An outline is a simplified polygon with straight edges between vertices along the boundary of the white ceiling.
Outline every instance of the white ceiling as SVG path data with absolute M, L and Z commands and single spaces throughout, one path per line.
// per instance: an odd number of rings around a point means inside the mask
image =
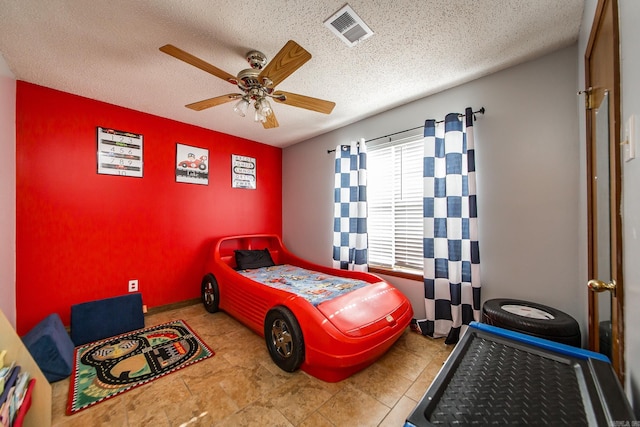
M 577 41 L 585 0 L 354 0 L 347 2 L 376 34 L 351 49 L 322 24 L 346 3 L 341 0 L 0 0 L 0 53 L 17 79 L 168 118 L 275 146 L 285 147 L 406 103 L 545 54 Z M 277 89 L 336 102 L 336 108 L 328 115 L 276 103 L 272 104 L 281 127 L 267 130 L 248 116 L 243 118 L 233 112 L 233 102 L 198 112 L 185 108 L 186 104 L 224 94 L 238 92 L 237 87 L 159 51 L 160 46 L 172 44 L 234 75 L 248 66 L 244 56 L 248 50 L 261 50 L 270 60 L 290 38 L 311 53 L 312 59 L 278 85 Z

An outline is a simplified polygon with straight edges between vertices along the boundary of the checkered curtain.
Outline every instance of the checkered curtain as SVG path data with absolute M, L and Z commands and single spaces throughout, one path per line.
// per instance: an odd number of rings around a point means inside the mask
M 458 341 L 462 327 L 480 319 L 480 268 L 476 200 L 475 157 L 473 131 L 473 114 L 471 108 L 466 108 L 463 122 L 457 113 L 448 114 L 443 123 L 430 120 L 425 121 L 424 192 L 424 280 L 426 319 L 417 322 L 420 331 L 425 335 L 435 337 L 447 337 L 445 341 L 449 345 Z
M 334 214 L 333 267 L 348 270 L 367 271 L 368 254 L 366 186 L 367 182 L 366 165 L 366 146 L 363 138 L 358 142 L 353 142 L 349 145 L 340 145 L 336 147 L 335 167 Z

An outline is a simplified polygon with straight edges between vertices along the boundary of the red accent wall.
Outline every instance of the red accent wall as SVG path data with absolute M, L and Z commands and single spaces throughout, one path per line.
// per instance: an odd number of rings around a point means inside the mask
M 16 194 L 16 296 L 18 333 L 23 335 L 48 314 L 56 311 L 67 325 L 72 304 L 125 294 L 129 279 L 138 279 L 144 303 L 154 307 L 199 297 L 201 279 L 210 241 L 221 235 L 249 233 L 282 233 L 282 149 L 117 106 L 18 81 L 16 101 L 16 157 L 17 161 Z M 144 178 L 101 175 L 97 173 L 97 126 L 143 134 Z M 175 182 L 176 144 L 178 143 L 209 149 L 209 186 Z M 231 189 L 231 154 L 255 157 L 257 165 L 257 190 Z

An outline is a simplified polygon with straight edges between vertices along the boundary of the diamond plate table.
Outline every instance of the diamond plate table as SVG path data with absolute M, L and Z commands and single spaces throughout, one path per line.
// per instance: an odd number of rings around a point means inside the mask
M 470 326 L 419 403 L 407 419 L 404 427 L 417 427 L 437 425 L 558 425 L 595 426 L 626 425 L 635 419 L 630 406 L 607 358 L 600 354 L 488 325 L 473 322 Z

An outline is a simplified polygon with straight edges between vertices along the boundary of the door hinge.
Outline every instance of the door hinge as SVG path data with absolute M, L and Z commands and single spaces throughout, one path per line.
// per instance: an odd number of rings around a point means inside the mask
M 578 91 L 578 95 L 584 94 L 585 96 L 585 109 L 590 111 L 593 107 L 593 89 L 594 88 L 590 87 L 589 88 L 584 90 Z

